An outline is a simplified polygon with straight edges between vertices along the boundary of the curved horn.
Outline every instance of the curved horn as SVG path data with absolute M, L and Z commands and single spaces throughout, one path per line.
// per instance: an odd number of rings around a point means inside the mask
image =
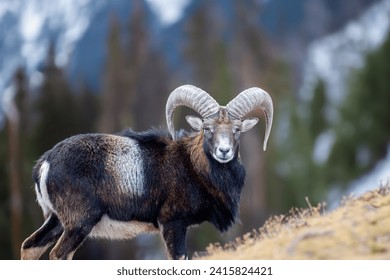
M 238 119 L 242 119 L 246 115 L 251 112 L 257 109 L 260 109 L 264 112 L 266 121 L 266 128 L 264 141 L 263 148 L 265 152 L 267 143 L 270 133 L 272 125 L 273 117 L 273 103 L 271 98 L 269 94 L 265 91 L 257 87 L 253 87 L 246 90 L 241 93 L 226 105 L 227 109 L 232 116 Z
M 175 141 L 175 135 L 174 131 L 173 118 L 174 110 L 179 106 L 185 106 L 190 108 L 194 110 L 198 113 L 204 118 L 212 115 L 218 112 L 220 106 L 208 93 L 201 89 L 191 85 L 184 85 L 177 88 L 172 92 L 168 98 L 166 105 L 166 119 L 168 128 L 171 135 Z

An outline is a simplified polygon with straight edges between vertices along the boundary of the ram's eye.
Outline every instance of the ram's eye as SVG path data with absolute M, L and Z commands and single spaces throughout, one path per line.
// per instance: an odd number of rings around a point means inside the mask
M 213 132 L 211 128 L 209 127 L 204 127 L 203 129 L 205 133 L 211 134 Z
M 238 134 L 242 131 L 238 128 L 234 128 L 233 130 L 233 134 L 237 135 Z

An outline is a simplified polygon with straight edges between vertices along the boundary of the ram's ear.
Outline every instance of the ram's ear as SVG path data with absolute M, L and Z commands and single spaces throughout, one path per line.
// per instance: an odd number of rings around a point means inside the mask
M 249 118 L 242 121 L 242 130 L 240 131 L 245 132 L 249 130 L 255 126 L 259 120 L 258 118 Z
M 201 131 L 203 127 L 203 122 L 200 118 L 193 116 L 186 116 L 186 120 L 191 127 L 196 131 Z

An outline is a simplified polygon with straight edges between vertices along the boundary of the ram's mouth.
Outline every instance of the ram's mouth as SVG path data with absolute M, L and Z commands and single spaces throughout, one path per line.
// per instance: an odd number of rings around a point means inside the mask
M 229 156 L 217 155 L 214 153 L 212 153 L 213 158 L 219 162 L 222 163 L 226 163 L 232 160 L 233 158 L 233 156 Z

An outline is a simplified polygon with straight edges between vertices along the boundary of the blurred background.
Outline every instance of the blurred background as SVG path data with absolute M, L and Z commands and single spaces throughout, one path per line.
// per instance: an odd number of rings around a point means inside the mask
M 188 238 L 189 253 L 203 251 L 210 242 L 228 242 L 247 232 L 260 227 L 270 215 L 285 213 L 290 207 L 307 207 L 306 196 L 313 205 L 325 201 L 331 210 L 344 195 L 352 192 L 356 194 L 379 186 L 390 179 L 390 0 L 243 0 L 111 0 L 56 0 L 0 0 L 0 259 L 18 259 L 21 242 L 41 225 L 43 220 L 32 186 L 31 169 L 40 155 L 61 140 L 73 134 L 92 132 L 117 132 L 129 126 L 136 130 L 144 130 L 153 126 L 165 128 L 165 101 L 170 92 L 179 85 L 190 83 L 207 90 L 220 104 L 225 104 L 241 91 L 249 87 L 258 86 L 269 92 L 274 100 L 275 118 L 267 152 L 261 150 L 264 133 L 264 121 L 242 137 L 242 158 L 248 173 L 241 204 L 241 222 L 222 235 L 207 223 L 191 229 Z M 158 235 L 142 236 L 130 241 L 87 241 L 75 255 L 76 259 L 165 259 L 165 250 Z M 185 110 L 181 110 L 176 119 L 176 127 L 188 128 L 183 122 Z

